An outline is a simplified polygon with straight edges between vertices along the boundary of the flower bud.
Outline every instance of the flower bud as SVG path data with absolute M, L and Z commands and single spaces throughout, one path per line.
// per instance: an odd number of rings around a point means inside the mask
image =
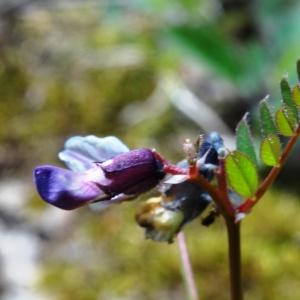
M 174 210 L 168 209 L 165 205 L 164 200 L 160 197 L 155 198 L 151 198 L 143 203 L 136 214 L 136 221 L 140 226 L 145 228 L 145 235 L 147 239 L 151 239 L 156 241 L 165 242 L 171 243 L 175 234 L 180 230 L 182 223 L 184 219 L 184 214 L 179 210 Z

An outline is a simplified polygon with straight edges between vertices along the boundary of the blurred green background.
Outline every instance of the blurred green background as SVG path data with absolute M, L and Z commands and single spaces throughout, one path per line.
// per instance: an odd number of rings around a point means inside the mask
M 91 213 L 86 207 L 74 212 L 64 212 L 48 206 L 40 200 L 33 187 L 31 176 L 32 168 L 38 164 L 58 164 L 57 153 L 62 149 L 65 139 L 73 135 L 95 134 L 99 136 L 116 135 L 132 148 L 141 147 L 155 148 L 174 162 L 182 158 L 182 143 L 185 138 L 195 138 L 198 134 L 216 130 L 223 134 L 229 149 L 232 145 L 235 125 L 247 110 L 251 112 L 253 130 L 257 132 L 255 104 L 269 93 L 274 105 L 280 101 L 278 84 L 282 74 L 290 73 L 289 79 L 294 84 L 296 79 L 295 62 L 300 56 L 300 2 L 295 0 L 177 0 L 169 1 L 159 0 L 59 1 L 1 0 L 0 8 L 0 299 L 56 299 L 61 300 L 118 299 L 185 299 L 185 291 L 181 276 L 176 243 L 169 245 L 145 241 L 142 230 L 135 224 L 134 217 L 138 201 L 114 207 L 100 214 Z M 300 299 L 300 209 L 298 176 L 300 169 L 299 159 L 294 154 L 280 178 L 279 182 L 243 224 L 243 263 L 245 299 L 290 300 Z M 228 281 L 226 237 L 222 219 L 207 229 L 200 225 L 199 219 L 185 228 L 201 299 L 228 299 Z

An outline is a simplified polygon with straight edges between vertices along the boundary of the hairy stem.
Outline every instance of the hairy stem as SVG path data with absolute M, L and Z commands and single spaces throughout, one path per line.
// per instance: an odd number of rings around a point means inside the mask
M 181 231 L 178 235 L 177 237 L 178 241 L 178 246 L 181 259 L 182 269 L 182 271 L 188 294 L 188 299 L 191 300 L 200 300 L 197 289 L 189 257 L 189 255 L 186 244 L 184 233 Z
M 241 252 L 240 229 L 240 223 L 236 223 L 227 217 L 226 221 L 229 249 L 229 260 L 230 274 L 231 296 L 231 300 L 242 300 L 243 298 L 242 284 L 241 269 Z

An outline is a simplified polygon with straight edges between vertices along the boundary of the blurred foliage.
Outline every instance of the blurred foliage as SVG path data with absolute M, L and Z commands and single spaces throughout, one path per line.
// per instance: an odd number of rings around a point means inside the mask
M 175 160 L 181 158 L 180 142 L 202 131 L 174 108 L 166 95 L 160 90 L 161 78 L 176 74 L 196 94 L 222 115 L 227 117 L 225 121 L 234 126 L 241 117 L 239 109 L 250 109 L 268 91 L 273 90 L 275 101 L 280 99 L 277 84 L 283 73 L 294 68 L 295 61 L 300 55 L 300 3 L 294 0 L 233 1 L 229 0 L 188 0 L 168 1 L 164 0 L 98 1 L 4 1 L 0 6 L 0 175 L 31 177 L 31 168 L 38 163 L 53 163 L 66 137 L 77 134 L 118 135 L 132 147 L 148 146 L 157 148 L 164 154 Z M 75 215 L 76 221 L 67 232 L 72 232 L 63 240 L 48 240 L 42 255 L 46 263 L 41 285 L 56 299 L 184 299 L 184 294 L 175 245 L 164 245 L 145 242 L 133 219 L 134 204 L 124 204 L 97 216 L 82 209 Z M 270 194 L 244 224 L 243 238 L 246 299 L 300 299 L 299 278 L 299 201 L 285 194 Z M 224 227 L 219 222 L 207 230 L 196 221 L 186 229 L 193 262 L 203 299 L 227 299 L 227 259 Z M 38 208 L 33 214 L 46 207 L 35 196 L 29 206 Z

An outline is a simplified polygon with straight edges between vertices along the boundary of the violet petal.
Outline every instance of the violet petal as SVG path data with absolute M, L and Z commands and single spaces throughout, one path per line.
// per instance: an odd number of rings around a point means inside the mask
M 97 182 L 103 181 L 103 171 L 99 168 L 94 168 L 85 172 L 75 172 L 49 165 L 44 165 L 35 168 L 34 173 L 35 184 L 40 195 L 45 201 L 57 207 L 68 210 L 74 209 L 87 203 L 106 196 L 97 184 Z

